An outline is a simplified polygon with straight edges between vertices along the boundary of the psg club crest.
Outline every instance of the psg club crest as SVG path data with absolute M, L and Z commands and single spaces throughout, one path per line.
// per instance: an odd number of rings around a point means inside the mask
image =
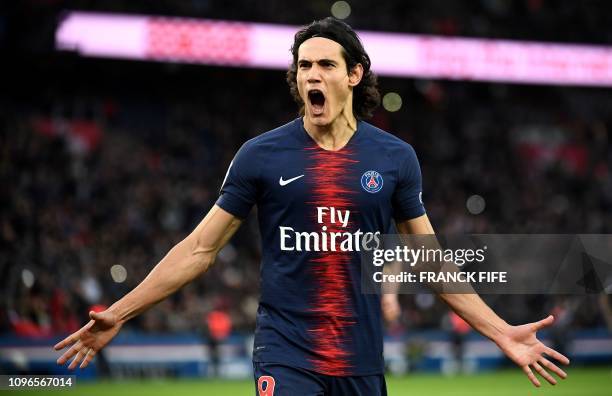
M 361 178 L 361 185 L 364 190 L 370 193 L 377 193 L 382 189 L 383 185 L 383 178 L 378 172 L 373 170 L 369 170 L 364 173 Z

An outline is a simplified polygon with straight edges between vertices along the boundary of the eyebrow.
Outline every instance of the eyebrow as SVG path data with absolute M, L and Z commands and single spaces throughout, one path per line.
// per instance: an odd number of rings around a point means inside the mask
M 334 60 L 325 58 L 313 61 L 311 60 L 302 58 L 297 61 L 297 64 L 306 63 L 319 63 L 319 64 L 323 63 L 327 63 L 335 65 L 339 64 L 338 63 L 338 62 Z

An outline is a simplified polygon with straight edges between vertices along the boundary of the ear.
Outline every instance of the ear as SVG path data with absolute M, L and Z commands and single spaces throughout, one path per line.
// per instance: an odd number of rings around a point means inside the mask
M 353 87 L 359 84 L 363 76 L 364 71 L 363 67 L 361 63 L 358 63 L 350 70 L 348 74 L 349 80 L 349 86 Z

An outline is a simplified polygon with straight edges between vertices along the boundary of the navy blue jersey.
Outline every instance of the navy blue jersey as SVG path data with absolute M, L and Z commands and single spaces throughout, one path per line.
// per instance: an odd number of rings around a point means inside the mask
M 360 250 L 378 245 L 381 235 L 389 230 L 393 218 L 399 221 L 422 216 L 425 212 L 421 199 L 421 173 L 415 152 L 409 144 L 363 121 L 358 121 L 357 130 L 342 150 L 328 151 L 320 148 L 304 129 L 302 118 L 249 140 L 241 147 L 229 167 L 217 205 L 239 218 L 245 218 L 256 204 L 262 240 L 261 297 L 257 317 L 253 358 L 255 362 L 279 363 L 337 376 L 373 375 L 383 373 L 382 338 L 382 322 L 379 296 L 361 293 Z

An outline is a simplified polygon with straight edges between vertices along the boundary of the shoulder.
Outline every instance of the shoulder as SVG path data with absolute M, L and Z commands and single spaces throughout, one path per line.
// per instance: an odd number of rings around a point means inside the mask
M 368 144 L 376 145 L 386 152 L 392 157 L 404 159 L 412 157 L 416 158 L 416 154 L 414 148 L 408 143 L 396 136 L 392 134 L 366 122 L 362 121 L 362 125 L 365 137 Z
M 295 135 L 296 120 L 293 121 L 263 133 L 250 139 L 242 145 L 244 150 L 251 151 L 264 151 L 274 149 L 279 142 L 288 140 L 287 139 L 291 136 Z
M 287 141 L 287 137 L 295 135 L 295 133 L 292 133 L 294 127 L 293 122 L 289 123 L 274 129 L 263 133 L 248 140 L 241 146 L 234 158 L 233 165 L 249 172 L 254 173 L 260 173 L 266 158 L 270 158 L 275 152 L 283 141 Z

